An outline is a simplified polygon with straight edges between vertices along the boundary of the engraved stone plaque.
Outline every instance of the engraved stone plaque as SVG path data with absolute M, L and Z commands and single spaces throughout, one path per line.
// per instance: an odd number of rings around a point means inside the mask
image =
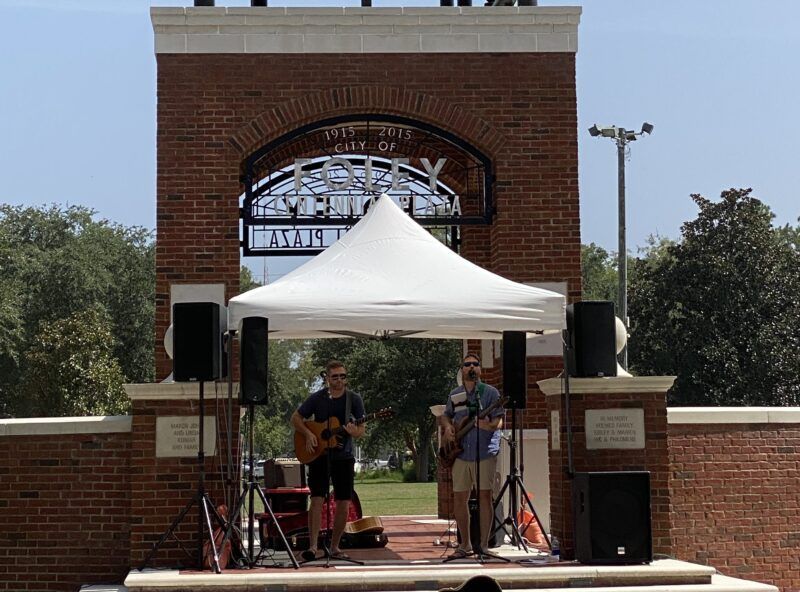
M 645 445 L 644 409 L 602 409 L 600 410 L 586 410 L 585 414 L 586 436 L 586 446 L 587 450 L 600 449 L 643 449 Z
M 157 417 L 156 422 L 156 458 L 171 457 L 187 457 L 196 456 L 198 452 L 199 422 L 199 416 L 170 416 L 166 417 Z M 204 453 L 208 455 L 213 453 L 215 449 L 216 435 L 215 430 L 216 420 L 214 416 L 205 416 L 204 421 Z

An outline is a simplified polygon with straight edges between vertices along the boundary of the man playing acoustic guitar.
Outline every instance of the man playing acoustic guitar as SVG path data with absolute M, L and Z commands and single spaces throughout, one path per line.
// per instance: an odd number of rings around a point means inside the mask
M 335 516 L 330 548 L 331 558 L 348 558 L 341 551 L 339 546 L 347 520 L 354 484 L 354 469 L 353 438 L 359 438 L 364 435 L 365 425 L 362 420 L 365 416 L 364 403 L 360 395 L 346 388 L 346 371 L 344 365 L 336 360 L 330 360 L 326 366 L 325 378 L 326 386 L 308 397 L 293 414 L 291 419 L 294 429 L 305 436 L 305 443 L 308 453 L 314 453 L 320 443 L 316 435 L 306 427 L 304 420 L 314 416 L 314 422 L 326 422 L 330 418 L 336 418 L 345 431 L 339 437 L 339 445 L 330 449 L 330 476 L 328 472 L 328 454 L 322 454 L 308 464 L 308 481 L 311 494 L 311 506 L 308 514 L 309 548 L 301 554 L 306 561 L 316 559 L 323 501 L 328 490 L 330 478 L 332 482 L 336 503 Z M 349 398 L 350 417 L 346 417 Z
M 473 551 L 470 536 L 470 517 L 468 503 L 470 492 L 475 484 L 476 476 L 475 457 L 480 459 L 479 473 L 480 523 L 481 550 L 486 551 L 492 522 L 492 486 L 494 478 L 504 410 L 497 403 L 500 397 L 496 388 L 480 381 L 481 369 L 479 357 L 473 353 L 464 356 L 461 370 L 463 386 L 458 387 L 450 393 L 441 421 L 444 428 L 444 440 L 447 447 L 457 446 L 463 449 L 454 462 L 452 468 L 452 479 L 454 499 L 454 514 L 461 537 L 460 545 L 450 557 L 456 559 L 470 555 Z M 460 442 L 454 442 L 456 432 L 468 421 L 475 421 L 476 425 L 464 435 Z M 478 417 L 481 411 L 491 409 L 484 419 Z M 479 435 L 476 448 L 476 429 Z

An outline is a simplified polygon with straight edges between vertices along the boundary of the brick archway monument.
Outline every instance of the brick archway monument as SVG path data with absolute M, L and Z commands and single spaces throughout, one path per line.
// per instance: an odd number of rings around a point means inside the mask
M 580 255 L 575 58 L 580 7 L 283 8 L 218 6 L 209 8 L 151 8 L 157 64 L 157 203 L 156 368 L 158 380 L 168 376 L 172 367 L 163 345 L 173 301 L 188 290 L 203 290 L 225 301 L 238 293 L 242 250 L 280 247 L 256 213 L 323 219 L 352 197 L 351 210 L 358 209 L 360 197 L 388 183 L 396 199 L 405 199 L 411 214 L 422 201 L 434 212 L 449 212 L 460 254 L 486 269 L 511 279 L 560 291 L 572 302 L 580 297 Z M 545 397 L 535 383 L 561 371 L 560 343 L 528 343 L 528 401 L 521 418 L 524 429 L 546 431 L 549 419 Z M 473 343 L 469 347 L 482 349 L 488 380 L 502 386 L 499 344 Z M 396 140 L 395 146 L 380 146 L 380 140 Z
M 241 198 L 248 191 L 244 177 L 247 160 L 276 139 L 323 120 L 356 115 L 402 117 L 444 131 L 487 156 L 493 212 L 488 224 L 462 227 L 460 253 L 485 268 L 517 281 L 561 286 L 572 300 L 580 295 L 580 238 L 577 167 L 577 131 L 575 65 L 579 8 L 563 7 L 292 8 L 219 6 L 211 8 L 153 8 L 152 12 L 158 73 L 156 360 L 158 378 L 168 376 L 172 366 L 163 346 L 175 287 L 184 284 L 223 284 L 225 300 L 237 294 L 242 241 Z M 320 146 L 319 155 L 334 155 L 334 144 Z M 544 428 L 543 413 L 525 414 Z M 285 152 L 285 164 L 302 155 Z M 478 205 L 463 196 L 464 209 Z M 549 375 L 553 362 L 545 361 L 545 375 Z

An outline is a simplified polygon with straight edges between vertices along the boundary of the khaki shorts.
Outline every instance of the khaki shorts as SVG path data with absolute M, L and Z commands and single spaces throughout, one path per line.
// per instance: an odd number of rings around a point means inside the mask
M 456 459 L 451 470 L 453 491 L 458 492 L 470 491 L 475 483 L 475 475 L 476 469 L 474 461 L 465 461 L 460 459 Z M 497 462 L 497 456 L 493 456 L 479 462 L 480 484 L 479 490 L 491 490 L 494 482 Z

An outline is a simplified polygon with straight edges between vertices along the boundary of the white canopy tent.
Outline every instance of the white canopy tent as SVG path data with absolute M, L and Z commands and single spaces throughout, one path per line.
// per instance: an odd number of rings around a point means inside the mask
M 402 211 L 389 197 L 384 195 L 376 199 L 365 216 L 344 236 L 312 260 L 271 284 L 257 288 L 230 299 L 228 306 L 228 329 L 236 331 L 245 317 L 266 317 L 269 321 L 269 338 L 274 339 L 297 339 L 346 336 L 475 339 L 500 339 L 503 331 L 550 332 L 565 328 L 565 297 L 558 293 L 517 283 L 482 269 L 453 252 Z

